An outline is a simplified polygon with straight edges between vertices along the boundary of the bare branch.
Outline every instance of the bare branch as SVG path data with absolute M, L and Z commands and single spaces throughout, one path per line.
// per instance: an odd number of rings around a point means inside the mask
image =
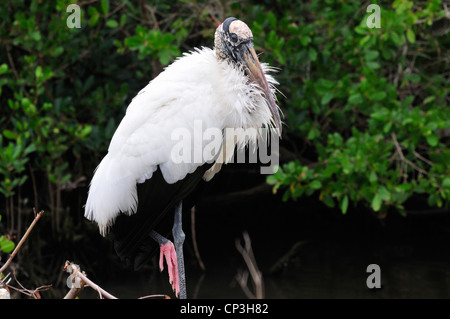
M 37 215 L 35 209 L 33 209 L 35 214 L 35 217 L 33 221 L 29 227 L 12 253 L 6 262 L 0 269 L 0 273 L 4 272 L 10 264 L 13 259 L 20 249 L 26 239 L 37 222 L 40 218 L 44 212 L 45 211 L 40 211 Z
M 237 276 L 238 282 L 243 290 L 249 298 L 253 298 L 260 299 L 264 298 L 264 287 L 262 278 L 262 274 L 258 268 L 253 253 L 251 245 L 251 241 L 249 236 L 247 232 L 243 233 L 244 242 L 244 246 L 242 246 L 239 239 L 237 239 L 235 244 L 237 249 L 242 256 L 249 270 L 252 279 L 254 284 L 255 293 L 254 294 L 249 290 L 247 285 L 248 273 L 247 271 L 239 272 Z
M 397 140 L 395 133 L 392 133 L 392 139 L 396 148 L 397 152 L 400 157 L 401 161 L 402 161 L 409 165 L 419 172 L 423 174 L 428 175 L 428 172 L 425 170 L 421 168 L 414 163 L 407 159 L 405 157 L 403 153 L 400 145 Z

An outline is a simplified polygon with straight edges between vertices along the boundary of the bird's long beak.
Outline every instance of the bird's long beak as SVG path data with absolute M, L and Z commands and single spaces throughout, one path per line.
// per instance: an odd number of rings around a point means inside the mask
M 271 91 L 268 83 L 261 66 L 256 53 L 253 46 L 253 42 L 249 40 L 249 42 L 243 45 L 243 49 L 240 53 L 239 58 L 243 64 L 247 69 L 247 75 L 251 81 L 257 84 L 262 90 L 269 104 L 270 110 L 272 114 L 274 124 L 278 131 L 279 136 L 281 137 L 282 131 L 282 125 L 280 117 L 277 106 L 274 100 L 273 95 Z

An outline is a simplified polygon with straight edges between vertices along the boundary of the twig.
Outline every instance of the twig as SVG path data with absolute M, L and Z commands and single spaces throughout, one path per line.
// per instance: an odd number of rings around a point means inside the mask
M 162 294 L 154 294 L 156 295 L 151 295 L 139 297 L 138 299 L 150 299 L 154 298 L 157 299 L 155 298 L 171 299 L 168 295 Z
M 17 279 L 15 273 L 15 271 L 13 271 L 13 275 L 15 280 L 19 285 L 22 289 L 17 288 L 8 284 L 8 287 L 20 292 L 35 299 L 41 299 L 40 293 L 38 292 L 42 291 L 45 291 L 51 288 L 53 286 L 51 285 L 44 285 L 37 288 L 33 290 L 28 289 L 23 286 Z
M 19 75 L 17 71 L 15 66 L 14 61 L 10 53 L 8 42 L 4 41 L 3 42 L 6 48 L 7 56 L 14 74 L 16 79 L 19 79 Z
M 204 272 L 206 269 L 203 262 L 198 249 L 196 237 L 195 224 L 195 205 L 191 210 L 191 227 L 192 237 L 194 252 L 200 267 Z
M 427 159 L 418 153 L 418 152 L 415 151 L 413 152 L 415 156 L 424 162 L 431 166 L 434 166 L 434 163 L 431 161 Z
M 244 244 L 244 248 L 241 244 L 239 239 L 236 240 L 236 247 L 239 252 L 242 256 L 249 270 L 252 279 L 254 284 L 255 293 L 251 292 L 247 285 L 248 275 L 248 271 L 238 272 L 237 276 L 238 282 L 246 295 L 252 299 L 260 299 L 264 298 L 264 289 L 263 284 L 262 275 L 257 266 L 256 263 L 251 246 L 251 241 L 249 236 L 247 232 L 243 232 Z
M 418 166 L 409 160 L 405 158 L 405 157 L 402 151 L 401 147 L 398 142 L 396 137 L 395 133 L 392 133 L 391 135 L 398 154 L 399 154 L 401 161 L 405 162 L 406 163 L 415 169 L 420 173 L 428 175 L 428 172 Z
M 45 211 L 40 211 L 37 215 L 35 209 L 33 209 L 35 214 L 35 218 L 31 224 L 28 228 L 26 232 L 23 236 L 18 244 L 6 262 L 0 269 L 0 273 L 4 272 L 4 271 L 9 265 L 13 259 L 20 249 L 26 239 L 37 222 L 40 218 L 44 212 Z

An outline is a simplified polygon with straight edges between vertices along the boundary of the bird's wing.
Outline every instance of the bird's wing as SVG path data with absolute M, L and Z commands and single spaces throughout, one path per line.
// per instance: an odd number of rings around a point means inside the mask
M 172 184 L 195 172 L 197 168 L 202 166 L 207 162 L 200 152 L 200 158 L 192 158 L 194 143 L 200 141 L 202 148 L 212 142 L 201 138 L 207 128 L 223 129 L 225 115 L 220 107 L 220 96 L 212 89 L 215 79 L 211 77 L 217 64 L 213 51 L 205 49 L 186 56 L 174 63 L 150 83 L 134 98 L 113 137 L 107 154 L 97 168 L 91 183 L 85 210 L 85 217 L 98 223 L 101 232 L 104 236 L 119 213 L 132 214 L 136 212 L 138 197 L 136 185 L 150 179 L 159 167 L 166 183 Z M 215 137 L 215 143 L 220 147 L 222 135 Z

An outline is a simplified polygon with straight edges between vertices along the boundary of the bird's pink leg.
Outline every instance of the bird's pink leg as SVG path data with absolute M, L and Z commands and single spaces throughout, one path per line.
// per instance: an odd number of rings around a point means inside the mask
M 163 260 L 165 257 L 167 265 L 169 277 L 169 282 L 172 286 L 173 292 L 174 290 L 177 297 L 178 297 L 180 291 L 179 282 L 178 270 L 177 255 L 174 246 L 172 242 L 168 240 L 166 243 L 160 246 L 160 256 L 159 265 L 161 272 L 164 269 Z
M 177 255 L 175 248 L 172 242 L 155 231 L 151 230 L 150 236 L 159 243 L 160 247 L 160 253 L 159 266 L 161 273 L 164 269 L 164 259 L 166 259 L 169 277 L 169 283 L 171 284 L 172 288 L 178 298 L 180 290 L 180 285 Z

